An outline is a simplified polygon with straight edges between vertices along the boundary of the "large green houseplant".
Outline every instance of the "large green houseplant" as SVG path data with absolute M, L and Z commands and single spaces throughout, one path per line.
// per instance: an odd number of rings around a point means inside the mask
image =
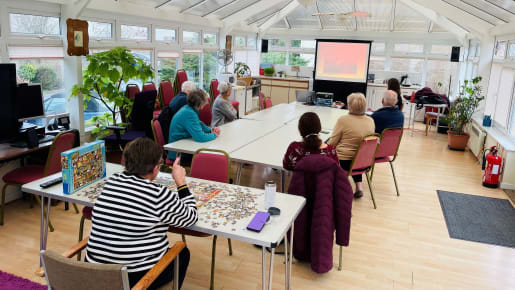
M 118 123 L 117 117 L 122 111 L 129 115 L 132 107 L 132 100 L 126 97 L 121 86 L 131 80 L 139 79 L 143 83 L 154 77 L 154 72 L 151 66 L 146 64 L 144 60 L 137 58 L 125 47 L 116 47 L 111 50 L 85 56 L 89 63 L 87 67 L 83 72 L 83 82 L 74 86 L 72 90 L 72 98 L 82 94 L 84 101 L 84 105 L 93 98 L 101 102 L 109 111 L 102 115 L 96 116 L 91 119 L 91 123 L 96 126 L 92 131 L 92 135 L 97 138 L 101 138 L 110 134 L 107 126 L 111 125 L 115 126 L 124 124 Z
M 465 149 L 470 135 L 466 131 L 466 125 L 471 122 L 473 115 L 476 111 L 481 101 L 485 98 L 482 94 L 482 89 L 479 84 L 482 79 L 479 75 L 470 81 L 466 80 L 461 87 L 459 97 L 456 99 L 451 107 L 449 115 L 443 119 L 449 124 L 448 139 L 449 148 L 461 150 Z

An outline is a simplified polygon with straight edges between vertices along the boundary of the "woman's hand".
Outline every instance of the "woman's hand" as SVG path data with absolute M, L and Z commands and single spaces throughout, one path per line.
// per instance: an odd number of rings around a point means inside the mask
M 216 134 L 218 136 L 220 135 L 221 131 L 219 127 L 213 127 L 211 130 L 211 132 Z
M 186 172 L 184 168 L 180 165 L 180 157 L 177 157 L 173 165 L 172 172 L 171 174 L 173 179 L 174 179 L 176 186 L 178 187 L 182 186 L 186 184 L 185 175 L 186 177 Z

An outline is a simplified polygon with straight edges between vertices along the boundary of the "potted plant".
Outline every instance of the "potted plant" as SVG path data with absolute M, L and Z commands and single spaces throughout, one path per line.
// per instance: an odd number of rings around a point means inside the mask
M 448 145 L 450 149 L 464 150 L 467 145 L 470 136 L 466 131 L 465 133 L 466 126 L 472 119 L 472 117 L 480 103 L 485 98 L 482 94 L 482 89 L 479 84 L 483 78 L 479 76 L 470 81 L 466 80 L 465 81 L 461 88 L 459 97 L 456 99 L 451 107 L 449 115 L 442 119 L 448 123 L 449 128 L 448 132 Z
M 251 84 L 252 82 L 251 71 L 250 67 L 246 64 L 242 62 L 239 62 L 235 63 L 234 73 L 237 75 L 237 79 L 245 81 L 245 82 L 247 86 Z
M 118 123 L 117 116 L 123 111 L 130 115 L 133 101 L 127 97 L 124 92 L 120 90 L 122 85 L 130 80 L 140 79 L 143 84 L 154 77 L 154 72 L 151 66 L 147 64 L 144 60 L 137 58 L 125 47 L 116 47 L 111 50 L 85 56 L 89 63 L 87 67 L 83 72 L 83 80 L 82 84 L 78 84 L 73 87 L 71 97 L 75 97 L 82 93 L 84 100 L 84 106 L 87 107 L 86 102 L 95 99 L 101 102 L 109 111 L 101 115 L 93 117 L 89 122 L 95 126 L 91 133 L 94 138 L 101 138 L 110 134 L 110 130 L 107 127 L 111 125 L 115 126 L 126 125 L 122 123 Z
M 264 71 L 265 76 L 273 76 L 274 72 L 275 74 L 275 69 L 272 67 L 268 68 L 265 68 Z

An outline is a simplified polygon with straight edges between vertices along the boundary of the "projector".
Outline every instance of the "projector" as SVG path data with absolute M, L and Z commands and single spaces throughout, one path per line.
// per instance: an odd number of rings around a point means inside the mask
M 321 106 L 332 106 L 334 95 L 333 93 L 325 92 L 317 92 L 315 101 L 316 105 Z

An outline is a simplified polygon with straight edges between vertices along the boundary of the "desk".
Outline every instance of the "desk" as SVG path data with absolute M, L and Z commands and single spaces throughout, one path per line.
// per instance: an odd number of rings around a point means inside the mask
M 10 146 L 10 144 L 6 143 L 0 143 L 0 162 L 4 162 L 19 158 L 31 153 L 41 150 L 45 149 L 51 146 L 52 142 L 53 141 L 49 141 L 38 145 L 38 147 L 32 148 L 19 148 Z
M 265 226 L 261 232 L 257 233 L 246 230 L 247 225 L 253 217 L 253 215 L 242 219 L 233 224 L 216 227 L 211 226 L 207 220 L 202 218 L 206 216 L 209 210 L 206 206 L 199 208 L 199 221 L 188 229 L 210 234 L 220 236 L 258 245 L 262 247 L 262 289 L 266 289 L 266 253 L 265 248 L 271 248 L 268 282 L 268 289 L 272 288 L 273 261 L 275 253 L 275 248 L 284 238 L 285 244 L 285 282 L 286 290 L 290 288 L 291 271 L 292 263 L 293 226 L 296 218 L 305 204 L 305 198 L 297 196 L 277 193 L 275 202 L 275 206 L 281 208 L 281 215 L 277 217 L 271 218 L 271 222 Z M 45 189 L 40 188 L 39 184 L 51 179 L 58 177 L 62 173 L 58 173 L 24 185 L 22 189 L 26 192 L 41 196 L 40 250 L 46 250 L 48 230 L 48 220 L 50 209 L 50 203 L 51 199 L 55 199 L 79 204 L 87 206 L 93 206 L 95 201 L 80 195 L 93 184 L 73 194 L 67 195 L 63 194 L 61 184 L 55 185 L 49 188 Z M 206 182 L 226 188 L 235 188 L 248 189 L 251 193 L 256 195 L 256 204 L 258 210 L 264 210 L 264 191 L 260 189 L 250 188 L 234 185 L 214 182 L 192 178 L 187 178 L 187 182 L 198 181 Z M 107 163 L 107 177 L 117 172 L 121 172 L 124 168 L 118 164 Z M 47 212 L 45 217 L 44 214 L 45 198 L 47 198 Z M 291 228 L 289 245 L 288 246 L 287 233 Z M 168 174 L 160 173 L 159 177 L 168 176 Z M 212 201 L 220 196 L 224 192 L 220 192 Z M 220 213 L 223 213 L 223 208 Z

